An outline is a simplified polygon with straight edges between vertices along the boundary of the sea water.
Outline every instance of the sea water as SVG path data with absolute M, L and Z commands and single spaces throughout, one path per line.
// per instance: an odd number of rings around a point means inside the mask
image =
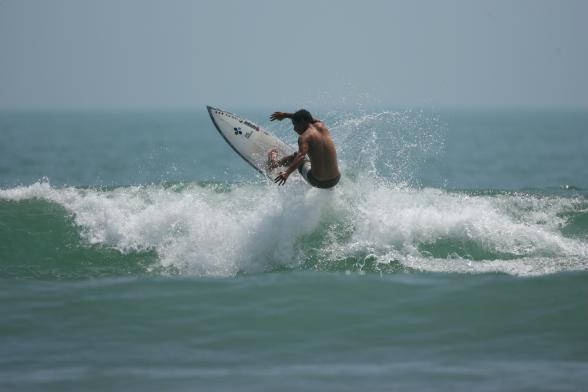
M 529 110 L 401 110 L 380 107 L 347 109 L 320 107 L 310 111 L 329 125 L 338 150 L 343 180 L 331 192 L 310 188 L 294 173 L 282 188 L 253 171 L 218 135 L 204 108 L 174 112 L 4 112 L 0 114 L 0 390 L 54 391 L 335 390 L 534 390 L 575 391 L 585 389 L 588 371 L 588 115 L 587 111 Z M 295 146 L 296 138 L 288 123 L 269 123 L 270 111 L 225 108 L 246 116 Z

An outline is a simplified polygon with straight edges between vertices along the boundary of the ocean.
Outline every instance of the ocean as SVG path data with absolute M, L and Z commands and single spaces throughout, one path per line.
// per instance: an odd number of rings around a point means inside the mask
M 415 110 L 358 106 L 347 109 L 326 106 L 308 109 L 329 125 L 338 150 L 343 179 L 333 191 L 311 189 L 295 174 L 280 188 L 252 170 L 218 135 L 204 107 L 181 111 L 3 111 L 0 115 L 0 391 L 230 391 L 234 390 L 333 391 L 577 391 L 586 390 L 588 371 L 588 112 L 579 110 Z M 242 115 L 295 145 L 297 140 L 288 123 L 269 123 L 270 110 L 222 108 Z

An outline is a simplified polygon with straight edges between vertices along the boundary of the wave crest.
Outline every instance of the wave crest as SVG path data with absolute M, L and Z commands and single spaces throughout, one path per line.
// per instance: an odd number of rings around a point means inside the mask
M 154 251 L 161 266 L 185 274 L 203 276 L 226 276 L 280 269 L 310 268 L 323 270 L 394 271 L 408 269 L 451 272 L 502 272 L 517 275 L 536 275 L 571 270 L 586 270 L 588 265 L 587 227 L 580 225 L 588 213 L 586 198 L 537 195 L 519 193 L 481 194 L 401 187 L 362 178 L 355 181 L 346 179 L 333 191 L 316 190 L 295 182 L 281 188 L 265 183 L 232 185 L 214 184 L 190 184 L 135 186 L 106 189 L 54 188 L 46 181 L 0 191 L 0 198 L 7 202 L 34 199 L 46 200 L 60 205 L 70 214 L 86 244 L 115 249 L 122 253 Z M 573 234 L 565 230 L 575 224 Z

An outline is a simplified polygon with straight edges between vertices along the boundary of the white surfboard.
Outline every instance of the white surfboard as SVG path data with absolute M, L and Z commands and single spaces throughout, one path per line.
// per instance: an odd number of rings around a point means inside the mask
M 225 140 L 234 150 L 239 155 L 254 168 L 272 180 L 277 176 L 279 172 L 285 169 L 283 167 L 272 169 L 267 168 L 268 153 L 273 149 L 278 149 L 278 158 L 293 154 L 297 150 L 292 147 L 251 121 L 242 118 L 234 114 L 211 106 L 207 106 L 209 114 L 214 124 L 218 131 Z

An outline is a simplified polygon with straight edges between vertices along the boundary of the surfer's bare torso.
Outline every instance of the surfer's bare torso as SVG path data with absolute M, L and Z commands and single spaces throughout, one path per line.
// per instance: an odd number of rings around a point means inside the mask
M 340 172 L 338 167 L 336 149 L 328 129 L 322 121 L 314 119 L 307 110 L 300 110 L 295 113 L 276 112 L 272 114 L 271 120 L 281 120 L 287 118 L 292 120 L 295 132 L 299 134 L 298 142 L 299 148 L 296 153 L 279 159 L 270 152 L 268 163 L 269 167 L 288 166 L 287 170 L 283 171 L 276 177 L 275 182 L 282 185 L 286 182 L 290 174 L 298 168 L 310 184 L 319 188 L 330 188 L 336 185 L 340 177 Z M 307 155 L 310 159 L 310 165 L 304 160 Z
M 298 141 L 300 154 L 303 150 L 307 151 L 312 167 L 312 172 L 315 178 L 322 181 L 330 180 L 340 175 L 337 162 L 337 156 L 335 146 L 328 129 L 321 120 L 314 123 L 309 124 L 308 128 L 301 134 Z

